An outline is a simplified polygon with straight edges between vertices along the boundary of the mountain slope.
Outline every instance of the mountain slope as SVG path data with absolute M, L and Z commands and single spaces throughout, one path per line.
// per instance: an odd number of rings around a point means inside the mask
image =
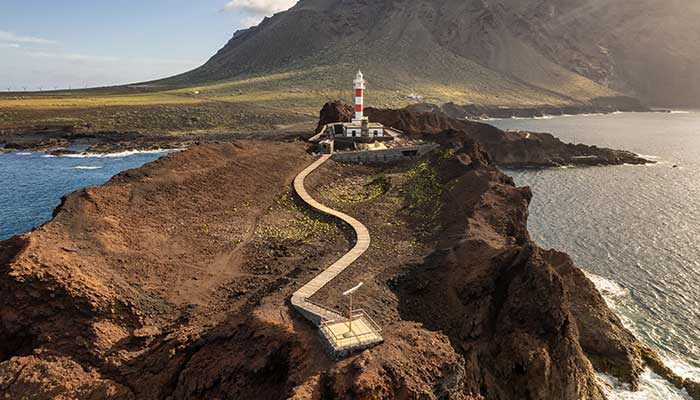
M 595 98 L 624 94 L 638 97 L 651 104 L 670 105 L 700 105 L 700 30 L 693 28 L 700 17 L 700 6 L 675 0 L 661 3 L 650 0 L 613 1 L 593 0 L 413 0 L 302 0 L 289 10 L 266 19 L 258 26 L 237 32 L 227 44 L 201 68 L 165 81 L 172 84 L 200 84 L 216 81 L 236 80 L 275 73 L 288 73 L 292 78 L 277 81 L 278 87 L 326 91 L 328 98 L 347 86 L 348 77 L 358 66 L 367 72 L 378 105 L 395 105 L 414 92 L 430 101 L 512 106 L 587 102 Z

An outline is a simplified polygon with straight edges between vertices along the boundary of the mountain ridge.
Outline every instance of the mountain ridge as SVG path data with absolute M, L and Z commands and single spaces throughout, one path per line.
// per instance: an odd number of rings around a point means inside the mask
M 700 17 L 700 7 L 672 1 L 660 6 L 649 0 L 610 3 L 597 0 L 569 0 L 562 2 L 543 0 L 398 1 L 394 0 L 302 0 L 290 9 L 265 19 L 257 26 L 237 31 L 229 42 L 201 67 L 164 81 L 168 83 L 199 83 L 273 73 L 303 71 L 311 67 L 332 67 L 332 73 L 320 76 L 318 86 L 338 90 L 345 83 L 344 76 L 359 66 L 366 71 L 377 91 L 414 92 L 440 101 L 510 106 L 540 104 L 586 103 L 595 98 L 625 95 L 638 98 L 647 104 L 671 106 L 700 104 L 700 33 L 692 29 L 692 21 Z M 455 93 L 442 93 L 450 87 Z M 640 44 L 640 35 L 647 41 Z

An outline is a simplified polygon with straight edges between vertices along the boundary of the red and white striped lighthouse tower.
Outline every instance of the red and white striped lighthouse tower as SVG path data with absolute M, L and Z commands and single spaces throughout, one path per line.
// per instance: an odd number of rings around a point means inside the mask
M 362 73 L 359 69 L 354 82 L 355 84 L 355 117 L 354 121 L 360 122 L 364 119 L 363 113 L 364 107 L 364 103 L 363 99 L 365 87 L 365 81 Z

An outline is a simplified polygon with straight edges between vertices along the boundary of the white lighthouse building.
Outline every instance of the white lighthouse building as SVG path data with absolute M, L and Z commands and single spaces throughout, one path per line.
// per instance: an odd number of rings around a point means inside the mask
M 364 91 L 366 87 L 366 83 L 363 77 L 362 72 L 358 70 L 358 72 L 354 81 L 355 95 L 355 117 L 353 122 L 361 122 L 364 117 L 363 113 L 364 109 Z
M 343 132 L 345 137 L 369 138 L 378 137 L 383 137 L 385 133 L 383 125 L 376 123 L 370 123 L 367 117 L 364 116 L 364 96 L 366 85 L 362 72 L 359 70 L 354 81 L 354 91 L 355 105 L 354 109 L 355 115 L 351 122 L 343 124 Z

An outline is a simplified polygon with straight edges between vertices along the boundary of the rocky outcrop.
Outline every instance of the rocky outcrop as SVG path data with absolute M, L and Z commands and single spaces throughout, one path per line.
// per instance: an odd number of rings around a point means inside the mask
M 393 327 L 391 336 L 387 337 L 387 343 L 374 351 L 361 353 L 358 357 L 340 362 L 321 377 L 320 384 L 322 397 L 341 399 L 417 399 L 425 396 L 438 399 L 478 399 L 473 395 L 469 396 L 465 383 L 468 379 L 463 357 L 456 352 L 447 337 L 427 331 L 417 324 L 405 322 Z M 298 393 L 303 388 L 297 388 Z
M 451 190 L 443 195 L 451 200 L 442 202 L 442 231 L 436 251 L 419 266 L 407 270 L 395 280 L 393 287 L 399 297 L 401 318 L 419 321 L 432 330 L 445 332 L 458 352 L 465 357 L 468 374 L 465 384 L 469 392 L 478 393 L 489 399 L 535 398 L 540 399 L 604 399 L 597 385 L 592 366 L 581 345 L 577 321 L 571 310 L 570 288 L 553 267 L 543 257 L 543 252 L 530 241 L 526 228 L 527 208 L 531 195 L 528 188 L 515 188 L 509 179 L 490 166 L 459 168 L 462 164 L 456 156 L 441 166 L 441 177 Z M 470 159 L 476 157 L 468 144 L 461 149 Z
M 318 293 L 330 305 L 344 311 L 343 287 L 360 280 L 366 283 L 357 299 L 381 324 L 384 344 L 340 361 L 332 361 L 323 350 L 314 327 L 293 312 L 288 300 L 292 293 L 353 245 L 345 228 L 303 207 L 289 194 L 293 178 L 314 160 L 302 142 L 243 142 L 197 146 L 119 175 L 102 187 L 85 189 L 68 196 L 49 223 L 30 233 L 0 243 L 0 392 L 14 398 L 147 399 L 228 398 L 234 399 L 325 398 L 370 399 L 603 399 L 594 374 L 594 366 L 635 385 L 641 363 L 637 342 L 612 314 L 585 276 L 563 255 L 538 249 L 527 234 L 527 209 L 531 194 L 527 188 L 519 188 L 493 165 L 479 142 L 457 129 L 430 135 L 443 146 L 428 158 L 399 165 L 343 165 L 329 161 L 307 179 L 309 193 L 364 222 L 376 239 L 364 257 Z
M 589 114 L 604 114 L 616 112 L 647 112 L 652 111 L 634 98 L 622 96 L 614 96 L 612 97 L 601 97 L 593 99 L 586 104 L 567 105 L 563 106 L 543 105 L 531 107 L 498 107 L 475 104 L 465 105 L 460 105 L 450 102 L 441 105 L 419 104 L 408 106 L 411 111 L 436 111 L 444 113 L 450 117 L 456 119 L 515 118 L 528 118 L 550 116 Z
M 413 107 L 398 110 L 369 108 L 365 111 L 370 119 L 401 130 L 407 134 L 433 140 L 440 140 L 435 138 L 436 134 L 445 133 L 444 137 L 450 137 L 454 140 L 460 141 L 465 139 L 474 140 L 486 151 L 493 162 L 501 166 L 510 167 L 547 167 L 567 165 L 611 165 L 652 163 L 630 152 L 584 145 L 564 143 L 552 135 L 547 133 L 517 131 L 504 131 L 487 124 L 461 119 L 452 118 L 438 109 L 429 109 L 421 108 L 419 112 Z M 331 122 L 348 121 L 352 118 L 352 109 L 347 105 L 337 102 L 325 104 L 321 112 L 319 127 Z M 461 135 L 463 139 L 456 138 Z

